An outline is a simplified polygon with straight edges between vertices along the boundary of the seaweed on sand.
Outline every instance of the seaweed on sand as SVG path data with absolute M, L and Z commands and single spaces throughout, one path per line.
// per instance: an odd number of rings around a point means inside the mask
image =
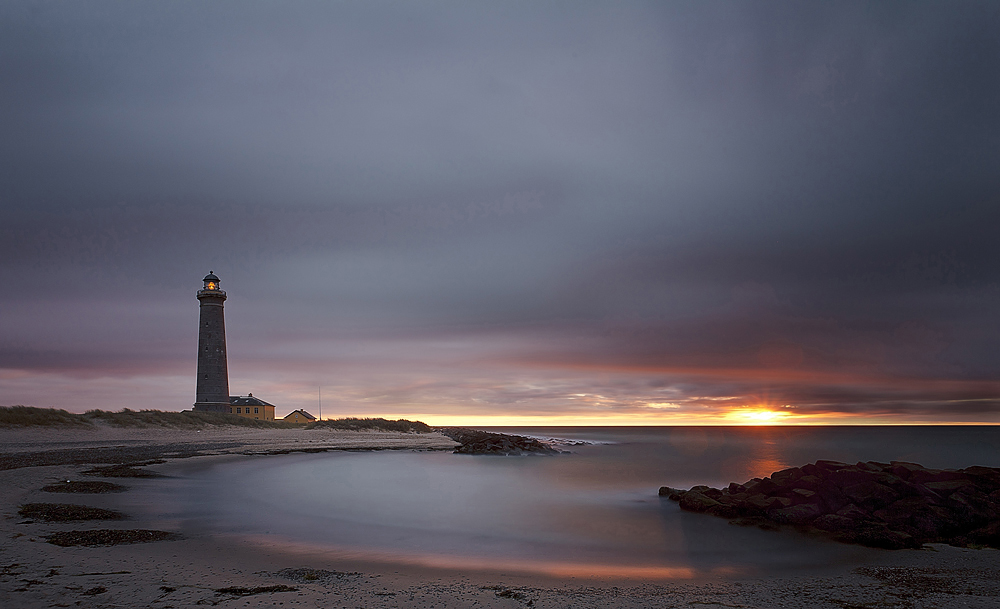
M 284 585 L 275 585 L 271 586 L 245 587 L 234 586 L 215 590 L 217 595 L 228 595 L 236 597 L 250 596 L 260 594 L 280 592 L 288 592 L 297 591 L 297 588 Z
M 109 482 L 97 481 L 72 481 L 68 480 L 42 487 L 41 491 L 53 493 L 76 493 L 99 494 L 122 492 L 128 489 L 127 487 Z
M 38 520 L 49 521 L 111 520 L 122 520 L 126 518 L 125 514 L 117 511 L 72 504 L 50 503 L 29 503 L 21 506 L 18 513 L 24 517 Z
M 57 532 L 46 537 L 48 543 L 64 547 L 75 546 L 85 546 L 92 547 L 174 540 L 181 539 L 180 534 L 163 531 L 139 529 L 100 529 L 96 530 L 72 531 Z

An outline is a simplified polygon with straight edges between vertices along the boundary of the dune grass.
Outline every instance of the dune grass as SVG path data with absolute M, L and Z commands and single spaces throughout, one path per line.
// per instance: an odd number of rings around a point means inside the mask
M 115 427 L 129 427 L 146 428 L 150 427 L 195 428 L 210 426 L 229 426 L 288 429 L 298 426 L 282 421 L 268 421 L 248 418 L 222 413 L 198 412 L 189 411 L 179 412 L 123 409 L 117 412 L 92 410 L 80 415 L 59 409 L 18 406 L 0 406 L 0 428 L 47 426 L 52 427 L 89 427 L 98 422 Z
M 45 426 L 87 426 L 91 423 L 81 415 L 68 412 L 60 409 L 38 408 L 19 405 L 13 406 L 0 406 L 0 427 Z
M 335 420 L 325 420 L 313 422 L 307 425 L 305 429 L 331 429 L 365 431 L 386 431 L 406 433 L 412 432 L 419 433 L 428 433 L 433 430 L 425 423 L 418 421 L 411 421 L 403 419 L 389 420 L 382 418 L 344 418 Z

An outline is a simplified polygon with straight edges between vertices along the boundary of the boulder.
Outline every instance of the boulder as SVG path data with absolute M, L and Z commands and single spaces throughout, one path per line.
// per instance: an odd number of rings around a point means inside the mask
M 849 499 L 845 496 L 842 490 L 836 485 L 831 482 L 824 480 L 815 489 L 830 512 L 835 512 L 850 503 Z
M 1000 471 L 992 468 L 977 466 L 973 466 L 962 470 L 962 471 L 979 485 L 988 488 L 995 488 L 1000 487 Z
M 882 473 L 859 469 L 855 467 L 849 467 L 830 473 L 826 479 L 841 488 L 866 483 L 878 483 Z
M 773 510 L 768 512 L 768 516 L 776 522 L 783 524 L 805 524 L 812 521 L 822 515 L 822 509 L 818 504 L 810 503 L 806 503 Z
M 837 515 L 854 520 L 864 520 L 870 517 L 869 513 L 860 509 L 855 504 L 848 504 L 835 512 Z
M 871 509 L 876 509 L 888 505 L 896 500 L 900 495 L 889 487 L 872 481 L 855 484 L 847 487 L 843 489 L 844 496 L 854 504 L 860 507 Z
M 986 526 L 972 531 L 967 536 L 975 543 L 991 546 L 996 548 L 1000 546 L 1000 521 L 995 521 Z
M 754 485 L 752 489 L 753 493 L 762 493 L 766 495 L 771 495 L 780 488 L 778 485 L 769 478 L 763 478 Z M 749 486 L 747 490 L 751 490 Z
M 786 486 L 802 477 L 804 474 L 801 469 L 797 467 L 793 467 L 773 473 L 770 477 L 773 482 L 779 486 Z
M 770 509 L 775 506 L 776 498 L 770 497 L 763 494 L 755 494 L 747 499 L 745 503 L 750 507 L 763 511 Z
M 812 490 L 801 488 L 793 488 L 791 491 L 790 498 L 794 502 L 815 502 L 820 499 L 817 493 Z
M 837 471 L 844 468 L 851 467 L 847 464 L 842 462 L 827 460 L 819 460 L 815 462 L 814 467 L 821 470 L 830 471 Z
M 856 521 L 850 518 L 833 514 L 824 514 L 815 519 L 812 523 L 813 526 L 824 531 L 835 532 L 849 530 L 856 526 Z
M 920 547 L 920 543 L 911 535 L 904 532 L 891 530 L 883 524 L 870 524 L 850 532 L 840 532 L 841 537 L 846 534 L 854 543 L 871 547 L 894 550 Z
M 971 480 L 967 478 L 955 478 L 950 480 L 938 481 L 931 481 L 921 485 L 929 489 L 942 496 L 947 496 L 964 487 L 973 487 L 975 486 Z
M 823 482 L 823 478 L 813 475 L 804 475 L 796 481 L 795 486 L 812 490 L 816 490 Z
M 706 511 L 710 508 L 721 505 L 719 502 L 706 496 L 700 492 L 692 490 L 682 494 L 679 501 L 680 507 L 685 510 L 697 512 L 702 512 Z
M 926 471 L 926 468 L 917 464 L 907 462 L 891 461 L 889 471 L 895 475 L 905 480 L 908 480 L 914 471 Z
M 914 470 L 909 477 L 909 481 L 920 484 L 925 484 L 929 482 L 941 482 L 951 480 L 967 478 L 967 476 L 959 471 L 951 470 L 921 469 L 923 470 Z

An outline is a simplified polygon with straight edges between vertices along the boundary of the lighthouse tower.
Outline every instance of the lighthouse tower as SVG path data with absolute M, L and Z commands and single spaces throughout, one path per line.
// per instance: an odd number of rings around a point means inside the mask
M 211 271 L 204 279 L 204 287 L 196 293 L 200 304 L 200 316 L 196 399 L 194 411 L 205 411 L 231 413 L 229 390 L 224 314 L 224 303 L 227 297 L 225 292 L 220 289 L 220 279 Z

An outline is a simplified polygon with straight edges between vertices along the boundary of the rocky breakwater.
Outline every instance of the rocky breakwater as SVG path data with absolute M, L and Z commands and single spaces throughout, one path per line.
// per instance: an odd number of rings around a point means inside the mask
M 461 445 L 454 450 L 454 454 L 493 455 L 553 455 L 561 452 L 536 439 L 522 436 L 494 433 L 464 428 L 444 428 L 437 431 Z
M 792 525 L 845 542 L 890 549 L 915 548 L 925 543 L 946 543 L 957 546 L 986 546 L 1000 548 L 1000 469 L 976 466 L 958 470 L 937 470 L 906 462 L 860 462 L 854 465 L 822 460 L 815 463 L 776 472 L 769 477 L 753 479 L 743 484 L 732 483 L 725 489 L 696 486 L 687 491 L 662 486 L 658 494 L 679 502 L 681 509 L 734 519 L 732 523 L 774 528 L 779 525 Z

